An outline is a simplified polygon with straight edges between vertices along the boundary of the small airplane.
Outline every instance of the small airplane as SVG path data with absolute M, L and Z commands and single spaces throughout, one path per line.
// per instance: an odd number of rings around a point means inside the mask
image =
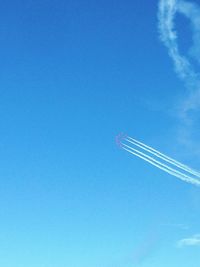
M 122 145 L 121 141 L 127 137 L 127 135 L 123 133 L 121 133 L 117 135 L 115 139 L 116 141 L 117 146 L 122 147 Z

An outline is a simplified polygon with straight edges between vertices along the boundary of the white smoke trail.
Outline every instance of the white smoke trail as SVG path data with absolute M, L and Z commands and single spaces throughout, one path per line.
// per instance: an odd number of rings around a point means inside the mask
M 177 36 L 177 31 L 176 33 L 174 22 L 175 16 L 178 10 L 178 6 L 180 5 L 180 2 L 176 0 L 161 0 L 159 4 L 159 14 L 158 12 L 159 25 L 160 37 L 163 42 L 168 49 L 169 54 L 173 61 L 175 65 L 175 68 L 180 78 L 185 79 L 192 79 L 196 76 L 191 65 L 187 58 L 181 55 L 178 47 Z
M 140 151 L 132 151 L 132 149 L 129 149 L 125 147 L 124 146 L 122 143 L 122 148 L 128 152 L 140 158 L 156 167 L 176 177 L 180 179 L 185 182 L 198 186 L 200 186 L 200 181 L 189 176 L 183 175 L 180 172 L 180 174 L 174 171 L 173 169 L 171 170 L 159 164 L 161 163 L 153 161 L 151 157 L 149 158 L 138 153 Z
M 130 137 L 125 137 L 127 138 L 123 139 L 130 143 L 135 145 L 135 146 L 139 147 L 148 152 L 163 160 L 164 160 L 169 163 L 179 168 L 180 168 L 185 171 L 190 173 L 191 174 L 200 178 L 200 172 L 194 170 L 186 165 L 183 164 L 177 161 L 153 148 L 144 144 L 144 143 L 137 141 L 137 140 Z
M 195 124 L 199 116 L 197 113 L 200 109 L 200 73 L 196 71 L 196 68 L 192 59 L 196 60 L 196 63 L 200 64 L 200 6 L 193 2 L 185 0 L 159 0 L 158 21 L 158 26 L 161 40 L 166 47 L 169 55 L 173 61 L 176 72 L 181 80 L 183 80 L 186 87 L 188 89 L 187 94 L 187 98 L 182 102 L 178 108 L 178 116 L 181 120 L 179 125 L 180 129 L 178 131 L 179 139 L 183 144 L 192 148 L 193 152 L 199 154 L 200 150 L 194 141 L 191 135 L 195 133 Z M 179 48 L 177 29 L 176 31 L 175 19 L 178 13 L 186 17 L 190 23 L 191 30 L 193 43 L 187 54 L 182 55 Z
M 184 80 L 190 89 L 196 89 L 196 86 L 199 85 L 199 75 L 195 72 L 193 67 L 188 57 L 180 54 L 178 43 L 177 33 L 175 29 L 175 17 L 178 12 L 184 15 L 191 20 L 192 28 L 194 33 L 193 34 L 195 42 L 195 50 L 198 45 L 199 47 L 200 41 L 199 37 L 200 35 L 200 10 L 196 4 L 182 0 L 160 0 L 159 5 L 159 10 L 158 14 L 159 26 L 160 37 L 163 42 L 167 48 L 170 56 L 174 62 L 175 68 L 180 78 Z
M 178 175 L 182 177 L 182 179 L 185 179 L 185 181 L 189 182 L 190 179 L 192 179 L 192 181 L 196 181 L 197 184 L 198 182 L 200 186 L 200 179 L 199 181 L 196 179 L 192 177 L 191 176 L 181 172 L 169 166 L 154 158 L 142 152 L 127 145 L 123 143 L 122 142 L 123 147 L 124 147 L 134 152 L 135 153 L 136 153 L 143 157 L 143 159 L 145 158 L 149 160 L 157 165 L 157 167 L 159 166 L 165 169 L 165 170 L 169 170 L 171 173 L 172 175 L 172 173 Z

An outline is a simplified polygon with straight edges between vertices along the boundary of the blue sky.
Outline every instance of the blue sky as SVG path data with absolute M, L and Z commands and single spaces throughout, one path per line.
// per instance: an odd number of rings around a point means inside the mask
M 199 158 L 188 145 L 185 146 L 179 137 L 183 127 L 177 114 L 177 108 L 187 96 L 187 89 L 184 84 L 177 76 L 167 50 L 159 39 L 157 21 L 158 1 L 121 1 L 61 0 L 43 1 L 22 0 L 2 2 L 0 13 L 1 66 L 0 91 L 0 152 L 1 162 L 0 175 L 1 179 L 0 194 L 0 265 L 6 267 L 80 267 L 122 267 L 126 266 L 159 267 L 196 267 L 200 259 L 198 246 L 177 245 L 181 240 L 195 238 L 200 232 L 200 189 L 183 182 L 155 168 L 119 149 L 115 143 L 115 136 L 122 131 L 198 169 Z M 180 51 L 187 51 L 192 41 L 190 27 L 185 27 L 187 20 L 177 17 L 177 29 L 180 33 Z M 193 134 L 198 139 L 198 126 Z

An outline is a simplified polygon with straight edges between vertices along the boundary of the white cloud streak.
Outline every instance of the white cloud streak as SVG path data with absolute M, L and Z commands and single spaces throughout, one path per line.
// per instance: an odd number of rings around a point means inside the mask
M 182 169 L 184 171 L 189 172 L 194 175 L 196 175 L 199 179 L 200 177 L 200 173 L 197 171 L 192 169 L 186 165 L 183 164 L 162 153 L 155 149 L 149 146 L 148 146 L 141 142 L 137 141 L 137 140 L 130 137 L 127 137 L 125 140 L 136 146 L 137 146 L 150 153 L 163 160 L 164 160 L 169 163 L 177 167 Z
M 136 156 L 151 164 L 160 169 L 180 179 L 185 182 L 198 186 L 200 186 L 200 173 L 196 171 L 193 171 L 192 169 L 185 165 L 176 161 L 160 152 L 132 138 L 128 137 L 121 137 L 121 139 L 117 141 L 118 145 L 120 143 L 121 148 L 125 150 L 131 154 Z M 130 141 L 130 139 L 136 141 Z
M 178 42 L 177 33 L 175 29 L 175 22 L 174 22 L 176 14 L 182 5 L 182 0 L 181 2 L 176 0 L 161 0 L 159 4 L 159 11 L 158 15 L 159 23 L 159 27 L 160 37 L 163 42 L 167 48 L 170 56 L 174 62 L 175 68 L 180 78 L 185 80 L 187 83 L 191 78 L 192 82 L 196 75 L 188 59 L 180 53 L 178 45 Z
M 177 243 L 177 247 L 180 248 L 188 246 L 200 246 L 200 234 L 196 235 L 195 235 L 189 238 L 185 238 L 178 241 Z
M 185 137 L 189 138 L 190 136 L 188 132 L 192 130 L 192 126 L 197 115 L 198 114 L 193 113 L 200 110 L 200 73 L 196 71 L 193 59 L 192 58 L 196 60 L 196 63 L 200 63 L 200 7 L 195 3 L 189 1 L 181 0 L 160 0 L 159 4 L 158 15 L 158 25 L 160 37 L 161 40 L 166 47 L 171 58 L 174 64 L 175 70 L 181 80 L 183 80 L 185 85 L 188 90 L 188 96 L 182 104 L 179 110 L 178 116 L 180 117 L 182 121 L 185 125 L 185 129 L 180 130 L 186 134 L 181 138 L 185 144 L 188 143 Z M 193 44 L 186 55 L 182 55 L 179 48 L 179 43 L 178 34 L 175 26 L 175 19 L 177 14 L 180 14 L 186 17 L 190 23 L 191 29 L 192 34 Z

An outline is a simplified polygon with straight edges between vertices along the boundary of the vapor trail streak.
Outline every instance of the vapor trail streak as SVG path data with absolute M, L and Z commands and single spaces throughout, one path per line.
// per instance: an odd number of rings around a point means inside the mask
M 196 179 L 192 177 L 187 174 L 181 172 L 167 165 L 162 162 L 161 162 L 154 158 L 142 152 L 127 145 L 123 143 L 122 143 L 124 146 L 133 151 L 136 152 L 146 158 L 167 169 L 176 173 L 177 174 L 182 176 L 186 178 L 189 178 Z M 199 183 L 200 185 L 200 180 Z
M 149 156 L 148 156 L 141 152 L 126 145 L 122 143 L 121 144 L 123 149 L 132 154 L 142 159 L 160 169 L 182 180 L 188 183 L 195 184 L 193 185 L 200 186 L 200 181 L 191 177 L 187 175 L 182 174 L 182 173 L 177 171 L 158 161 Z
M 175 166 L 182 169 L 183 170 L 191 174 L 200 178 L 200 174 L 199 172 L 192 169 L 186 165 L 183 164 L 162 153 L 155 149 L 149 146 L 148 146 L 141 142 L 137 141 L 137 140 L 130 137 L 126 137 L 125 140 L 130 143 L 133 144 L 154 155 L 161 159 L 162 159 Z
M 179 77 L 184 81 L 185 85 L 189 91 L 189 95 L 187 100 L 185 100 L 179 111 L 180 112 L 179 116 L 187 123 L 187 120 L 190 118 L 189 113 L 191 111 L 198 112 L 200 108 L 200 103 L 199 99 L 200 91 L 200 73 L 196 71 L 195 60 L 199 65 L 200 61 L 200 18 L 200 6 L 196 3 L 191 1 L 179 0 L 159 0 L 158 17 L 158 26 L 160 38 L 163 43 L 167 49 L 169 55 L 174 63 L 175 69 Z M 177 32 L 176 25 L 176 19 L 177 15 L 181 15 L 188 19 L 188 22 L 190 22 L 190 27 L 192 31 L 192 39 L 193 43 L 186 54 L 182 54 L 179 48 L 179 36 Z

